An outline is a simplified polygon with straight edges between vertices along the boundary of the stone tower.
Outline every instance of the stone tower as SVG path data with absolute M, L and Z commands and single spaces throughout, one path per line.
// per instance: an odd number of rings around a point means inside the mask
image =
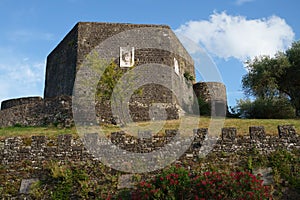
M 113 56 L 117 65 L 121 68 L 127 65 L 123 63 L 121 54 L 124 49 L 128 50 L 132 57 L 128 65 L 132 62 L 136 66 L 146 65 L 153 64 L 168 66 L 180 77 L 184 77 L 185 72 L 195 78 L 194 63 L 191 57 L 180 42 L 169 26 L 163 25 L 133 24 L 107 23 L 85 22 L 79 22 L 74 27 L 48 56 L 47 61 L 45 86 L 44 95 L 44 99 L 60 96 L 71 96 L 77 72 L 85 61 L 87 55 L 96 48 L 100 52 L 100 56 L 106 57 Z M 149 112 L 152 108 L 153 104 L 165 104 L 162 108 L 154 108 L 156 114 L 159 115 L 161 109 L 167 110 L 167 119 L 178 119 L 178 108 L 175 104 L 180 104 L 170 89 L 154 83 L 151 84 L 146 84 L 142 86 L 143 92 L 142 96 L 133 95 L 129 103 L 131 117 L 134 121 L 149 120 Z M 109 121 L 112 115 L 109 108 L 109 102 L 97 102 L 96 109 L 100 110 L 101 116 L 99 120 L 104 121 Z M 105 48 L 100 46 L 109 41 Z M 156 68 L 157 74 L 162 72 Z M 193 91 L 191 86 L 189 90 Z
M 45 86 L 44 93 L 44 98 L 54 97 L 64 95 L 72 95 L 73 87 L 77 71 L 87 55 L 98 45 L 105 40 L 125 31 L 141 28 L 152 28 L 161 29 L 161 32 L 158 31 L 157 35 L 146 35 L 142 37 L 144 41 L 135 41 L 136 45 L 132 42 L 130 45 L 126 40 L 122 41 L 117 41 L 120 47 L 128 46 L 133 47 L 140 45 L 141 42 L 157 42 L 172 46 L 181 49 L 188 59 L 183 59 L 169 52 L 158 49 L 137 49 L 134 53 L 134 59 L 135 65 L 140 65 L 146 63 L 159 63 L 174 67 L 174 57 L 179 64 L 179 70 L 181 74 L 187 72 L 195 77 L 194 65 L 192 59 L 186 51 L 168 25 L 161 25 L 133 24 L 110 23 L 78 22 L 73 28 L 49 55 L 48 55 L 47 60 Z M 110 49 L 112 53 L 121 49 Z
M 195 91 L 196 96 L 202 98 L 203 100 L 211 105 L 211 114 L 215 116 L 226 116 L 227 106 L 227 101 L 226 88 L 224 84 L 219 82 L 198 82 L 193 85 L 194 93 Z

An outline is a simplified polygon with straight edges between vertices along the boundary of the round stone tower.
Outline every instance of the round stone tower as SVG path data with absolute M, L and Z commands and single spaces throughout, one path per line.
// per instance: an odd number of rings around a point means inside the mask
M 226 88 L 224 84 L 220 82 L 199 82 L 195 84 L 194 83 L 193 88 L 195 93 L 198 98 L 202 98 L 203 100 L 211 105 L 211 115 L 214 116 L 226 116 L 227 106 L 227 101 Z

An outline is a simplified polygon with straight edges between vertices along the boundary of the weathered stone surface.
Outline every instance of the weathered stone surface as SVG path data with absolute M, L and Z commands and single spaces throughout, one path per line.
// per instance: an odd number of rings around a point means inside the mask
M 228 127 L 226 128 L 222 128 L 222 140 L 225 141 L 233 141 L 235 140 L 237 135 L 237 131 L 236 128 L 232 127 Z
M 107 39 L 111 39 L 113 43 L 117 43 L 118 49 L 113 49 L 114 45 L 110 45 L 112 49 L 106 49 L 102 52 L 115 52 L 119 56 L 119 47 L 125 47 L 129 46 L 138 48 L 135 51 L 135 64 L 136 66 L 144 64 L 155 63 L 160 63 L 169 66 L 174 66 L 174 55 L 181 65 L 180 73 L 188 72 L 195 77 L 193 62 L 192 58 L 188 54 L 172 31 L 169 26 L 163 25 L 135 24 L 107 23 L 85 22 L 79 22 L 74 27 L 59 44 L 49 55 L 47 58 L 46 78 L 44 96 L 46 98 L 64 95 L 72 95 L 76 73 L 86 57 L 94 48 Z M 174 48 L 176 47 L 184 53 L 188 59 L 188 61 L 163 49 L 140 48 L 144 44 L 152 44 L 154 43 L 159 43 L 170 48 Z M 145 28 L 150 28 L 158 30 L 155 35 L 148 35 L 149 32 L 144 33 L 140 31 L 139 37 L 131 34 L 125 34 L 123 40 L 112 38 L 115 36 L 125 31 Z M 100 55 L 104 57 L 108 55 Z
M 73 122 L 72 110 L 71 101 L 71 97 L 65 96 L 61 96 L 55 98 L 38 101 L 33 101 L 27 104 L 18 105 L 0 111 L 0 127 L 12 126 L 16 125 L 29 126 L 40 126 L 52 124 L 65 126 L 67 122 L 69 127 Z
M 99 57 L 104 58 L 114 56 L 116 64 L 119 65 L 119 56 L 120 47 L 135 47 L 134 58 L 135 66 L 146 64 L 151 64 L 149 72 L 145 72 L 146 76 L 153 72 L 153 64 L 163 64 L 173 70 L 174 62 L 175 57 L 180 64 L 179 72 L 182 76 L 186 71 L 195 77 L 195 73 L 192 59 L 172 31 L 169 26 L 161 25 L 135 24 L 105 23 L 79 22 L 75 26 L 49 55 L 47 59 L 47 64 L 44 97 L 49 98 L 64 95 L 70 96 L 72 95 L 76 74 L 83 63 L 87 55 L 95 48 L 99 49 Z M 171 90 L 164 87 L 160 84 L 149 83 L 138 86 L 143 92 L 138 95 L 133 94 L 129 102 L 130 117 L 135 121 L 145 121 L 154 118 L 158 120 L 162 118 L 159 114 L 161 114 L 160 109 L 156 112 L 155 117 L 151 116 L 151 111 L 152 103 L 166 103 L 166 119 L 178 119 L 178 109 L 176 108 L 174 95 Z M 104 100 L 100 102 L 96 102 L 96 110 L 99 121 L 118 124 L 113 118 L 114 115 L 111 110 L 110 99 Z M 153 48 L 144 48 L 150 44 L 156 44 L 165 46 L 171 50 Z M 106 40 L 111 40 L 111 45 L 103 49 L 96 47 Z M 171 49 L 181 52 L 184 56 L 172 53 Z M 133 34 L 134 29 L 140 29 L 137 35 Z M 152 30 L 155 29 L 156 33 L 143 30 Z M 128 118 L 124 119 L 119 118 L 122 122 Z M 132 31 L 127 34 L 126 31 Z M 110 55 L 106 55 L 108 51 Z M 124 70 L 124 74 L 128 69 Z M 169 78 L 165 77 L 166 81 Z M 125 34 L 119 37 L 117 36 Z
M 265 138 L 266 137 L 265 130 L 263 126 L 252 126 L 250 127 L 249 128 L 250 138 L 254 140 L 261 140 Z
M 278 128 L 278 133 L 280 138 L 294 138 L 296 135 L 296 131 L 294 126 L 292 125 L 279 125 Z
M 69 135 L 62 135 L 55 138 L 50 138 L 42 136 L 34 136 L 30 138 L 13 137 L 0 140 L 0 163 L 6 171 L 3 177 L 17 177 L 17 187 L 21 185 L 17 199 L 30 199 L 28 192 L 31 184 L 30 177 L 36 177 L 43 181 L 44 174 L 43 167 L 45 163 L 53 161 L 62 164 L 71 162 L 76 165 L 80 163 L 84 170 L 94 169 L 98 172 L 101 160 L 94 156 L 83 145 L 82 141 L 98 150 L 106 151 L 109 139 L 117 146 L 124 150 L 123 154 L 130 152 L 148 153 L 170 144 L 169 140 L 179 134 L 178 130 L 167 130 L 165 135 L 154 135 L 150 138 L 138 138 L 124 132 L 118 132 L 112 133 L 110 137 L 101 138 L 97 133 L 90 133 L 85 135 L 83 139 L 73 138 Z M 264 139 L 253 142 L 249 135 L 245 136 L 237 136 L 234 142 L 226 140 L 224 142 L 221 137 L 207 135 L 207 128 L 194 129 L 194 141 L 188 150 L 178 159 L 174 163 L 181 164 L 188 169 L 197 169 L 213 164 L 224 166 L 229 164 L 231 169 L 241 169 L 238 167 L 246 165 L 244 163 L 254 148 L 258 151 L 259 154 L 266 155 L 278 149 L 288 149 L 286 150 L 300 149 L 300 137 L 297 133 L 294 140 L 267 135 Z M 272 171 L 268 168 L 254 169 L 253 174 L 261 174 L 265 185 L 273 184 Z M 118 189 L 127 188 L 132 188 L 135 182 L 131 174 L 119 176 Z M 122 159 L 122 156 L 116 158 L 107 154 L 107 162 L 113 162 L 120 166 L 124 166 L 128 170 L 133 168 L 133 164 L 130 161 Z M 167 160 L 173 157 L 177 149 L 175 149 L 164 157 L 159 157 L 158 160 L 162 159 Z M 107 167 L 106 173 L 110 173 L 115 176 L 116 172 L 111 168 Z M 98 175 L 98 173 L 89 173 L 93 178 L 98 179 L 92 175 Z M 182 146 L 187 145 L 185 141 L 179 142 Z M 291 199 L 297 199 L 298 196 L 291 195 Z M 205 155 L 208 158 L 199 162 Z M 6 199 L 14 199 L 12 195 Z M 146 166 L 152 163 L 147 163 L 142 167 Z M 193 143 L 199 143 L 194 147 Z M 159 173 L 158 170 L 153 173 Z
M 167 130 L 164 136 L 158 135 L 154 135 L 150 138 L 138 138 L 124 132 L 112 132 L 110 137 L 101 138 L 97 133 L 86 134 L 82 140 L 73 138 L 70 134 L 64 135 L 59 135 L 55 140 L 42 136 L 34 136 L 25 142 L 19 137 L 7 138 L 0 142 L 4 145 L 0 149 L 0 162 L 5 165 L 17 163 L 25 160 L 29 162 L 39 162 L 52 159 L 64 161 L 66 159 L 75 161 L 80 160 L 86 160 L 93 159 L 92 153 L 99 151 L 104 152 L 110 144 L 109 140 L 116 146 L 124 150 L 124 155 L 128 152 L 143 153 L 148 153 L 160 149 L 165 146 L 170 144 L 174 137 L 176 137 L 181 133 L 175 130 Z M 250 136 L 240 136 L 236 137 L 236 128 L 222 129 L 223 137 L 220 138 L 207 135 L 207 129 L 194 129 L 194 140 L 191 144 L 184 140 L 179 143 L 188 150 L 182 156 L 189 159 L 197 159 L 200 155 L 204 155 L 211 151 L 216 153 L 247 152 L 254 148 L 262 154 L 267 154 L 278 149 L 285 149 L 289 150 L 296 149 L 300 149 L 300 136 L 296 135 L 294 140 L 286 139 L 280 139 L 275 136 L 267 136 L 262 140 L 257 140 L 253 142 Z M 129 161 L 120 159 L 108 158 L 122 165 Z M 170 153 L 169 157 L 176 155 L 176 149 Z M 89 150 L 83 145 L 88 145 Z
M 270 185 L 274 183 L 272 168 L 263 168 L 265 169 L 260 168 L 255 170 L 254 169 L 253 174 L 257 175 L 260 174 L 261 176 L 262 181 L 263 179 L 263 185 Z
M 150 130 L 148 131 L 138 131 L 138 138 L 142 139 L 143 138 L 149 138 L 147 139 L 152 138 L 152 131 Z
M 27 104 L 33 103 L 37 103 L 42 101 L 43 100 L 42 97 L 25 97 L 23 98 L 12 99 L 6 100 L 1 102 L 1 110 L 7 109 L 15 106 Z
M 195 138 L 201 138 L 199 139 L 204 140 L 208 134 L 208 128 L 198 128 L 200 129 L 195 129 L 193 130 Z
M 227 108 L 226 109 L 227 103 L 227 101 L 226 88 L 224 84 L 219 82 L 199 82 L 195 84 L 192 86 L 197 97 L 201 97 L 202 99 L 210 104 L 211 108 L 211 115 L 214 116 L 222 116 L 222 117 L 226 116 Z M 200 109 L 200 113 L 201 115 L 201 111 Z
M 30 188 L 32 185 L 33 184 L 37 182 L 39 180 L 37 179 L 22 179 L 21 184 L 19 191 L 20 194 L 29 194 L 30 190 Z

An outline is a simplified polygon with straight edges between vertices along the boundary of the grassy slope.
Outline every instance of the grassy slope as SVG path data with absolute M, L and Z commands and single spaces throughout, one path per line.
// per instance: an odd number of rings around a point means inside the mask
M 300 133 L 300 119 L 226 119 L 223 127 L 236 127 L 237 129 L 238 135 L 245 135 L 249 134 L 249 126 L 264 126 L 267 134 L 270 135 L 277 135 L 277 126 L 280 125 L 291 124 L 295 126 L 297 133 Z M 70 134 L 77 135 L 76 128 L 68 128 L 46 127 L 8 127 L 6 128 L 0 128 L 0 139 L 7 137 L 16 136 L 29 137 L 33 135 L 38 135 L 55 136 L 59 134 Z M 169 120 L 163 125 L 163 129 L 159 132 L 164 132 L 165 129 L 177 129 L 179 125 L 180 121 L 176 120 Z M 211 119 L 207 117 L 201 117 L 199 123 L 199 128 L 208 128 L 210 124 Z M 117 127 L 112 125 L 102 125 L 103 131 L 104 129 L 105 134 L 110 134 L 108 133 L 118 131 L 121 130 Z M 149 122 L 141 122 L 136 125 L 137 129 L 143 129 L 140 127 L 145 127 L 145 130 L 149 130 Z M 190 117 L 188 121 L 194 120 L 196 118 Z

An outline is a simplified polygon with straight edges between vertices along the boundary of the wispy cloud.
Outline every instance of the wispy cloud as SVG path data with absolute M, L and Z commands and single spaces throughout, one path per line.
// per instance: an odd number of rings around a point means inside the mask
M 0 48 L 0 52 L 1 56 L 0 57 L 0 101 L 11 98 L 17 98 L 17 97 L 38 95 L 41 96 L 43 95 L 42 91 L 43 91 L 45 71 L 45 61 L 33 61 L 29 58 L 14 54 L 12 56 L 10 51 L 6 51 Z
M 48 33 L 32 30 L 20 29 L 22 30 L 17 30 L 7 33 L 8 39 L 14 41 L 24 41 L 41 40 L 47 40 L 47 41 L 55 39 L 54 34 L 50 33 Z
M 178 28 L 176 32 L 180 33 L 200 44 L 209 52 L 213 55 L 226 59 L 233 57 L 243 62 L 248 59 L 260 55 L 272 55 L 289 47 L 293 41 L 295 35 L 292 29 L 285 21 L 285 20 L 277 16 L 272 16 L 268 18 L 254 19 L 248 19 L 243 16 L 235 16 L 229 15 L 225 12 L 220 13 L 215 13 L 211 15 L 209 20 L 190 21 Z
M 235 4 L 238 5 L 242 5 L 246 3 L 249 3 L 254 1 L 256 0 L 236 0 Z

